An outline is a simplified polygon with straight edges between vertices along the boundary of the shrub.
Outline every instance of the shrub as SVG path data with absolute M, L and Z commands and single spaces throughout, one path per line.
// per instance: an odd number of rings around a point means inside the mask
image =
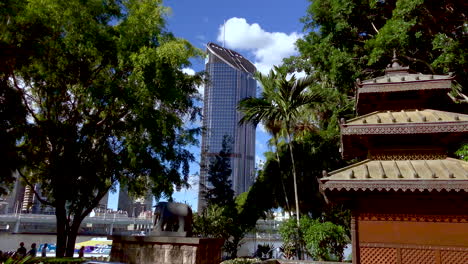
M 323 260 L 335 260 L 342 261 L 344 249 L 349 242 L 349 240 L 343 227 L 329 222 L 323 222 L 323 223 L 316 219 L 312 219 L 307 217 L 302 217 L 300 223 L 304 241 L 308 252 L 314 259 Z
M 238 258 L 234 259 L 228 260 L 221 262 L 221 264 L 247 264 L 260 263 L 261 261 L 260 259 L 254 258 Z

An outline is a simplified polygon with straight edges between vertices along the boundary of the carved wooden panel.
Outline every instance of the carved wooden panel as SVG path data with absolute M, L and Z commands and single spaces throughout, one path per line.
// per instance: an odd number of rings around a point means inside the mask
M 466 251 L 441 251 L 441 264 L 453 264 L 468 263 L 468 250 Z
M 434 252 L 434 250 L 424 249 L 401 249 L 401 256 L 402 260 L 401 263 L 404 264 L 411 264 L 415 263 L 422 264 L 436 264 L 436 260 Z
M 364 247 L 360 248 L 360 264 L 373 264 L 377 263 L 382 264 L 397 264 L 397 252 L 395 248 L 377 248 Z

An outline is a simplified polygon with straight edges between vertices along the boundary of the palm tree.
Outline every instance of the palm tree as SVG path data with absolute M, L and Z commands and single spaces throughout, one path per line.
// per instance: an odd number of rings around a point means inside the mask
M 252 122 L 256 125 L 262 121 L 274 136 L 278 136 L 280 131 L 279 126 L 284 132 L 289 149 L 292 165 L 293 182 L 295 199 L 297 225 L 299 226 L 300 213 L 299 212 L 299 204 L 297 186 L 297 179 L 293 151 L 293 136 L 298 119 L 302 111 L 308 106 L 322 101 L 322 96 L 318 93 L 306 89 L 315 82 L 312 76 L 307 76 L 303 78 L 296 78 L 294 74 L 288 80 L 287 75 L 285 70 L 275 66 L 267 76 L 257 72 L 255 78 L 260 82 L 264 89 L 261 98 L 246 98 L 240 101 L 238 108 L 243 114 L 240 123 Z

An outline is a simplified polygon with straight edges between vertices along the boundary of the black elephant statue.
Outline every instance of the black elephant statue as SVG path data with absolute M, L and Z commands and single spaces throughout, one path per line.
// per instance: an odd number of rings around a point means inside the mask
M 180 203 L 168 202 L 160 202 L 155 206 L 154 219 L 154 223 L 153 230 L 150 235 L 163 236 L 178 236 L 187 237 L 192 235 L 192 210 L 188 205 Z

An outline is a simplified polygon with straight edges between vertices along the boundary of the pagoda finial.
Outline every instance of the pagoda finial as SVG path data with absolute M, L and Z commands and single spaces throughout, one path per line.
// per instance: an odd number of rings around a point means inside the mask
M 402 66 L 399 64 L 399 60 L 398 60 L 396 55 L 396 51 L 394 48 L 393 51 L 392 66 L 390 67 L 395 68 L 399 68 Z
M 392 75 L 397 74 L 408 73 L 409 69 L 409 67 L 404 67 L 400 65 L 400 62 L 397 57 L 396 49 L 393 49 L 393 53 L 392 64 L 390 64 L 388 65 L 386 71 L 385 69 L 386 74 L 388 74 Z

